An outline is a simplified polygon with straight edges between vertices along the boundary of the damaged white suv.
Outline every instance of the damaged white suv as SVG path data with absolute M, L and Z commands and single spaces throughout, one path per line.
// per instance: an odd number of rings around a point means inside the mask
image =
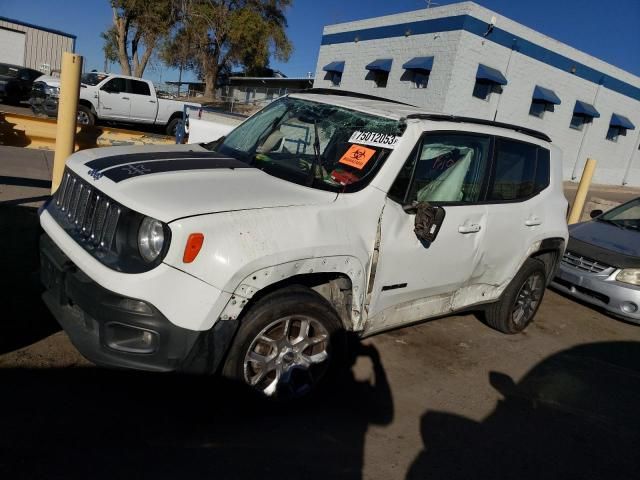
M 221 372 L 268 396 L 300 396 L 314 388 L 341 356 L 346 331 L 365 336 L 459 311 L 482 310 L 489 325 L 508 334 L 522 331 L 533 318 L 563 253 L 567 235 L 560 155 L 544 134 L 494 122 L 424 113 L 417 108 L 366 96 L 314 90 L 277 99 L 219 141 L 200 145 L 121 147 L 86 150 L 70 156 L 60 189 L 41 211 L 44 300 L 80 352 L 97 364 L 154 371 Z

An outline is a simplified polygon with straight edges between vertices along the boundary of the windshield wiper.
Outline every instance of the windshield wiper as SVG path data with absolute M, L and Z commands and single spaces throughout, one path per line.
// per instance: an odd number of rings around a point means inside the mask
M 319 135 L 318 131 L 317 120 L 314 120 L 314 135 L 315 137 L 313 145 L 314 151 L 314 156 L 309 173 L 307 180 L 307 186 L 311 186 L 316 178 L 318 168 L 322 168 L 321 159 L 320 149 L 321 147 L 319 139 Z

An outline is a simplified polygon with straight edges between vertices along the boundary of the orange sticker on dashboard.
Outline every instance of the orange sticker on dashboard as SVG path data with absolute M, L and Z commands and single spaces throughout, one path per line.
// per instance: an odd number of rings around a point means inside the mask
M 339 163 L 340 163 L 354 167 L 360 170 L 363 169 L 376 152 L 376 150 L 359 145 L 352 145 L 342 157 L 340 158 Z

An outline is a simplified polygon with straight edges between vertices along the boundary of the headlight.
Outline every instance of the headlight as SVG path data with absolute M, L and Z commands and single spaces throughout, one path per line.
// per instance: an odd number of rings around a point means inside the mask
M 162 251 L 165 239 L 164 236 L 164 228 L 162 222 L 146 216 L 141 223 L 138 232 L 138 248 L 141 256 L 148 264 L 156 260 Z
M 51 86 L 46 86 L 44 90 L 46 94 L 52 96 L 56 97 L 59 96 L 60 89 L 59 87 Z
M 621 282 L 640 286 L 640 269 L 631 268 L 633 269 L 624 269 L 620 271 L 616 277 L 616 280 Z

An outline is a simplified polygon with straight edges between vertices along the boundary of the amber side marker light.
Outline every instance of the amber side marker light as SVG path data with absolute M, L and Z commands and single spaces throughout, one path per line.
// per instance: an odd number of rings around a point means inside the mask
M 201 233 L 193 233 L 189 235 L 186 245 L 183 257 L 183 263 L 190 263 L 194 261 L 199 253 L 203 244 L 204 240 L 204 235 Z

